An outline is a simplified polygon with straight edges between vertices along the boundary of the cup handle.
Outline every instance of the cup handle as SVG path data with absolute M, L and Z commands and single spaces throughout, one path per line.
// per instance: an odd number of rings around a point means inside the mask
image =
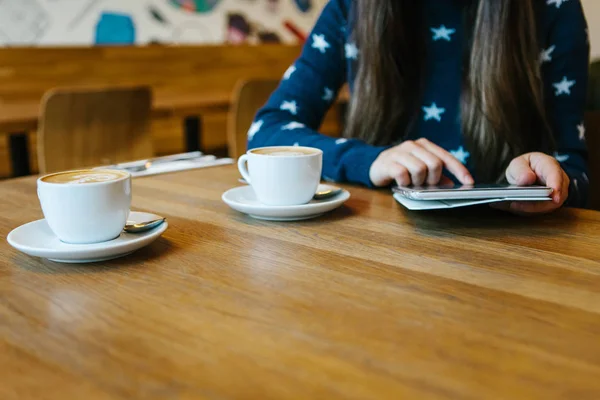
M 245 153 L 244 155 L 240 156 L 238 160 L 238 169 L 240 173 L 244 179 L 248 184 L 251 184 L 251 182 L 249 174 L 247 167 L 248 157 Z

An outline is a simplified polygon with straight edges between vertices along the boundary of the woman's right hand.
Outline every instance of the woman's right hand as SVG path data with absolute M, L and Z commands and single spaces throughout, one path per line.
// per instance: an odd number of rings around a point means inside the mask
M 474 180 L 466 167 L 447 151 L 426 139 L 422 138 L 415 141 L 406 141 L 392 148 L 383 151 L 372 164 L 370 170 L 370 178 L 372 183 L 378 187 L 386 186 L 395 181 L 400 186 L 407 186 L 412 185 L 419 186 L 425 184 L 433 185 L 447 183 L 448 178 L 442 175 L 444 167 L 457 178 L 460 183 L 468 185 L 474 184 Z

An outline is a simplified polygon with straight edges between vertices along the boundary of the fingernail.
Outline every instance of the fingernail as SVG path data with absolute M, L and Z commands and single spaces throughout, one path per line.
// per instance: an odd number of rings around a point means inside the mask
M 474 179 L 470 176 L 465 176 L 464 179 L 463 179 L 466 184 L 474 184 Z

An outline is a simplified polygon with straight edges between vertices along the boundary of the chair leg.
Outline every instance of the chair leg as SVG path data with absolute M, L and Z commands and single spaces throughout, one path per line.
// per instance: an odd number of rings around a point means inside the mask
M 201 116 L 192 116 L 184 118 L 184 123 L 185 145 L 186 152 L 189 152 L 201 150 L 202 121 Z
M 9 148 L 11 163 L 13 177 L 18 177 L 31 175 L 29 159 L 28 140 L 27 133 L 23 132 L 18 133 L 13 133 L 9 135 Z

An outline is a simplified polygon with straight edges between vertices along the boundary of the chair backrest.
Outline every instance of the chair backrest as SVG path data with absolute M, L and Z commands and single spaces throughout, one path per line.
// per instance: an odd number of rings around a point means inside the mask
M 588 95 L 586 107 L 586 110 L 591 111 L 596 111 L 600 110 L 600 60 L 596 59 L 591 62 L 589 68 L 589 74 L 588 85 L 587 89 Z
M 77 89 L 57 89 L 49 92 L 43 97 L 38 138 L 38 161 L 41 174 L 115 163 L 150 157 L 154 154 L 150 132 L 150 116 L 152 101 L 151 89 L 147 87 L 127 88 Z
M 248 80 L 238 84 L 234 93 L 232 107 L 230 108 L 227 127 L 227 133 L 228 151 L 231 158 L 237 158 L 246 152 L 247 144 L 247 132 L 259 108 L 265 104 L 271 94 L 276 88 L 279 82 L 278 80 Z
M 588 161 L 590 185 L 590 208 L 600 211 L 600 157 L 598 157 L 600 153 L 600 111 L 592 111 L 586 113 L 585 119 L 586 129 L 586 140 L 589 154 Z

